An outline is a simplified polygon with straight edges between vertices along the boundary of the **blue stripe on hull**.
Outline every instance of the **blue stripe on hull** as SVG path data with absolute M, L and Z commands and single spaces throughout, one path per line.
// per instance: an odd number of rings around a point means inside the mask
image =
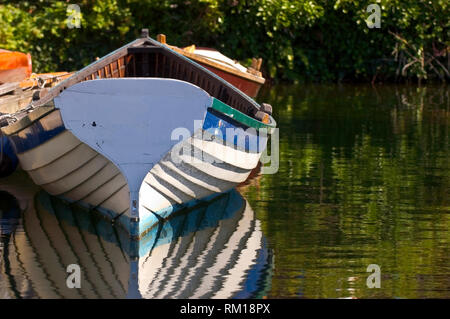
M 168 218 L 173 214 L 182 210 L 189 209 L 202 203 L 202 202 L 206 202 L 216 199 L 214 198 L 218 196 L 222 193 L 215 193 L 201 199 L 194 199 L 188 202 L 171 206 L 154 213 L 148 212 L 145 216 L 141 216 L 138 223 L 132 223 L 130 217 L 123 215 L 118 218 L 118 222 L 131 236 L 136 237 L 140 237 L 146 232 L 153 228 L 160 222 Z M 106 217 L 111 218 L 110 212 L 100 209 L 99 211 L 102 215 Z
M 0 131 L 0 177 L 4 177 L 14 172 L 18 164 L 18 159 L 12 143 L 10 141 L 7 136 L 2 135 Z
M 232 145 L 238 146 L 240 150 L 245 150 L 246 152 L 259 153 L 265 149 L 268 137 L 261 135 L 255 128 L 249 128 L 213 109 L 209 109 L 205 118 L 203 129 L 211 134 Z
M 58 111 L 53 111 L 55 112 L 50 113 L 36 121 L 29 126 L 24 129 L 17 134 L 9 136 L 9 140 L 13 143 L 15 150 L 17 154 L 25 152 L 31 149 L 35 148 L 56 136 L 66 130 L 62 120 L 62 119 Z
M 162 224 L 156 218 L 152 226 L 144 221 L 140 221 L 139 228 L 144 231 L 150 229 L 145 235 L 141 237 L 139 249 L 139 256 L 141 257 L 146 255 L 152 247 L 157 246 L 168 243 L 179 237 L 183 237 L 190 233 L 209 227 L 217 227 L 219 221 L 233 217 L 235 213 L 241 209 L 245 202 L 241 195 L 234 189 L 225 193 L 211 195 L 201 200 L 193 200 L 184 204 L 174 206 L 169 214 L 165 218 L 171 217 Z M 157 233 L 159 233 L 159 238 L 156 244 L 154 240 Z M 159 226 L 160 224 L 163 228 L 164 232 L 158 232 Z M 202 218 L 200 224 L 197 217 Z M 204 215 L 207 210 L 207 219 Z M 157 212 L 159 215 L 163 212 Z

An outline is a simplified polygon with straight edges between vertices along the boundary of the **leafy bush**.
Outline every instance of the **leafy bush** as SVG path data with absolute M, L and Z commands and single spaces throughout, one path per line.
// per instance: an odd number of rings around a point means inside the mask
M 112 50 L 137 37 L 141 28 L 148 27 L 152 36 L 161 33 L 166 34 L 170 44 L 185 46 L 192 44 L 215 47 L 230 57 L 249 63 L 252 57 L 262 57 L 264 75 L 278 80 L 299 81 L 363 81 L 417 79 L 449 79 L 449 36 L 448 2 L 444 0 L 385 0 L 377 1 L 381 8 L 381 28 L 368 29 L 365 21 L 370 14 L 365 10 L 372 1 L 344 0 L 333 1 L 321 0 L 150 0 L 77 0 L 81 10 L 81 28 L 68 28 L 66 21 L 69 1 L 38 0 L 34 1 L 18 1 L 13 4 L 0 5 L 0 48 L 29 52 L 33 55 L 34 71 L 76 70 Z

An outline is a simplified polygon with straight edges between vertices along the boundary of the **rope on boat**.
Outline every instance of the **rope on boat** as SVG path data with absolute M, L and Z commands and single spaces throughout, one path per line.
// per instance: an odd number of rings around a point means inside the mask
M 51 84 L 59 79 L 59 78 L 69 76 L 70 72 L 60 74 L 56 75 L 50 74 L 44 74 L 38 75 L 34 73 L 30 76 L 29 80 L 33 81 L 32 85 L 26 87 L 21 91 L 29 91 L 35 89 L 37 92 L 45 88 L 46 85 Z M 4 123 L 6 121 L 8 125 L 13 123 L 17 121 L 22 118 L 24 114 L 30 113 L 32 111 L 36 108 L 33 103 L 37 100 L 32 99 L 32 101 L 25 107 L 13 113 L 4 114 L 0 112 L 0 123 Z M 31 77 L 36 76 L 33 78 Z
M 16 112 L 12 113 L 8 113 L 4 114 L 0 113 L 0 123 L 3 123 L 5 120 L 8 124 L 8 125 L 16 122 L 21 118 L 23 117 L 23 114 L 26 114 L 30 112 L 36 108 L 33 106 L 33 102 L 31 102 L 24 108 Z M 5 125 L 0 125 L 3 126 L 7 126 Z

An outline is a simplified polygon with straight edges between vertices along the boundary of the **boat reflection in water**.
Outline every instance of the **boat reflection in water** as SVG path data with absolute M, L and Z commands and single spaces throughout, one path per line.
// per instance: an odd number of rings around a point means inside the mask
M 66 203 L 41 191 L 34 198 L 34 208 L 28 208 L 23 214 L 23 231 L 9 232 L 6 237 L 10 241 L 4 245 L 0 270 L 0 298 L 211 298 L 259 298 L 266 294 L 271 281 L 272 257 L 266 246 L 259 222 L 245 199 L 237 191 L 233 190 L 219 196 L 214 200 L 185 211 L 176 212 L 170 220 L 160 223 L 152 229 L 139 241 L 130 241 L 127 234 L 107 221 L 83 209 Z M 68 288 L 66 282 L 68 276 L 67 265 L 78 264 L 81 270 L 81 288 Z M 11 197 L 9 208 L 18 210 Z

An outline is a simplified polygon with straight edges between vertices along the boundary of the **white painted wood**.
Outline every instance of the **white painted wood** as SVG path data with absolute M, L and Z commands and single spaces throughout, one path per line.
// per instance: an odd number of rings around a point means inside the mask
M 132 216 L 138 217 L 137 205 L 139 189 L 144 178 L 150 170 L 178 141 L 171 140 L 172 131 L 177 128 L 186 128 L 192 135 L 194 128 L 194 120 L 203 120 L 206 114 L 207 109 L 212 103 L 211 97 L 203 90 L 189 83 L 172 79 L 150 78 L 121 78 L 119 79 L 104 79 L 81 82 L 70 87 L 55 98 L 55 106 L 60 109 L 64 124 L 76 137 L 107 158 L 117 165 L 126 178 L 130 189 L 130 207 L 137 207 L 132 212 Z M 132 205 L 135 200 L 136 206 Z
M 49 164 L 74 149 L 82 143 L 68 131 L 64 131 L 53 138 L 40 145 L 37 147 L 30 149 L 25 152 L 17 154 L 23 169 L 28 171 L 37 169 L 45 166 Z
M 65 176 L 69 173 L 77 170 L 89 161 L 98 155 L 95 151 L 86 145 L 81 144 L 72 150 L 64 154 L 64 155 L 47 165 L 34 170 L 29 170 L 28 172 L 30 176 L 37 185 L 46 184 L 57 181 Z
M 59 195 L 63 194 L 72 190 L 83 183 L 87 180 L 92 177 L 99 171 L 103 168 L 110 163 L 108 160 L 99 154 L 80 168 L 68 174 L 62 178 L 56 181 L 52 182 L 48 184 L 41 185 L 49 194 L 54 195 Z M 128 203 L 128 199 L 126 202 Z

